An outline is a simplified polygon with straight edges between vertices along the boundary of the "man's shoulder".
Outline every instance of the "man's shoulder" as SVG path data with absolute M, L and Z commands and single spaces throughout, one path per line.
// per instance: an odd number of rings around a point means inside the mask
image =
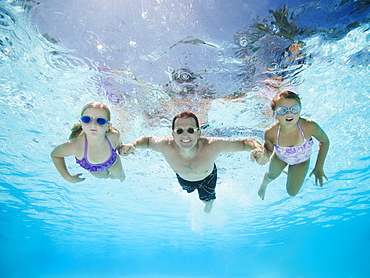
M 214 137 L 203 137 L 203 136 L 199 138 L 198 143 L 204 144 L 208 145 L 213 144 L 221 140 L 222 140 L 222 138 Z
M 198 143 L 202 145 L 202 147 L 211 148 L 209 147 L 216 148 L 221 148 L 226 144 L 227 144 L 232 141 L 233 141 L 232 139 L 219 137 L 200 137 Z
M 152 140 L 156 141 L 158 143 L 162 143 L 167 144 L 173 142 L 174 142 L 174 141 L 173 137 L 169 136 L 163 136 L 159 137 L 152 137 Z
M 143 136 L 145 137 L 141 137 L 134 142 L 138 142 L 137 141 L 140 143 L 135 143 L 137 147 L 145 148 L 149 148 L 155 151 L 164 153 L 169 151 L 170 147 L 171 149 L 173 144 L 172 142 L 173 140 L 171 137 L 165 136 L 158 137 L 154 136 Z
M 174 143 L 174 141 L 173 137 L 169 136 L 163 136 L 161 137 L 151 137 L 150 144 L 152 145 L 156 145 L 157 147 L 164 148 L 169 148 L 173 147 Z

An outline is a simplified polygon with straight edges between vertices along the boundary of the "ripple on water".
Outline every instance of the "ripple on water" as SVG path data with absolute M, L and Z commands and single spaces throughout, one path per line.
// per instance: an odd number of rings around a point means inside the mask
M 4 31 L 12 31 L 15 29 L 16 25 L 16 18 L 10 11 L 0 7 L 0 29 Z
M 52 67 L 58 70 L 64 71 L 67 72 L 82 72 L 87 71 L 89 70 L 89 66 L 87 64 L 83 59 L 73 56 L 69 53 L 67 53 L 59 51 L 50 51 L 45 54 L 47 63 Z

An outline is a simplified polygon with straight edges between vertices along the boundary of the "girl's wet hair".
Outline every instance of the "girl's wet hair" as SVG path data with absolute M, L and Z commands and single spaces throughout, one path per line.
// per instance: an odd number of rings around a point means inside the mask
M 81 114 L 80 116 L 82 117 L 85 111 L 89 108 L 97 108 L 106 111 L 107 115 L 107 119 L 109 122 L 111 118 L 111 114 L 109 109 L 105 104 L 97 102 L 92 102 L 94 103 L 89 103 L 84 106 L 81 112 Z M 69 139 L 72 139 L 78 137 L 83 131 L 82 127 L 80 123 L 75 123 L 71 129 L 71 133 L 69 137 Z M 111 128 L 108 130 L 114 129 L 113 127 L 109 127 Z
M 194 118 L 196 123 L 196 127 L 199 128 L 199 121 L 197 117 L 194 113 L 188 111 L 184 111 L 186 112 L 183 112 L 177 115 L 173 118 L 172 126 L 172 130 L 174 130 L 175 127 L 175 123 L 176 119 L 181 118 Z
M 271 108 L 274 112 L 275 111 L 277 102 L 281 100 L 282 99 L 293 99 L 297 101 L 300 106 L 301 106 L 301 100 L 298 94 L 295 93 L 291 91 L 284 91 L 275 95 L 275 96 L 272 100 L 271 104 Z

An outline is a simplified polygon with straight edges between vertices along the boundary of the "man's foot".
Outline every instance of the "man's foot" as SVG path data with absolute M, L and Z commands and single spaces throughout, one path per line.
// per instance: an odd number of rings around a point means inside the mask
M 213 207 L 213 203 L 215 199 L 213 199 L 209 201 L 204 201 L 205 205 L 206 204 L 204 208 L 204 212 L 209 213 L 210 213 Z

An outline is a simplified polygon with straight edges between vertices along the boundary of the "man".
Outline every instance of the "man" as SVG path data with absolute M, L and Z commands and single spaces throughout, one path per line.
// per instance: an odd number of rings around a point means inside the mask
M 250 151 L 252 161 L 256 160 L 258 164 L 262 165 L 268 162 L 268 158 L 265 154 L 263 146 L 256 140 L 252 139 L 230 139 L 210 137 L 201 137 L 201 132 L 198 119 L 196 115 L 190 112 L 182 112 L 174 117 L 172 124 L 172 136 L 160 137 L 153 137 L 149 136 L 141 137 L 132 143 L 133 147 L 138 148 L 149 148 L 155 151 L 162 153 L 164 157 L 176 174 L 178 181 L 184 190 L 190 193 L 197 189 L 199 197 L 205 204 L 204 212 L 210 213 L 212 209 L 213 203 L 215 199 L 215 189 L 217 177 L 217 169 L 215 163 L 216 159 L 220 153 L 242 151 Z M 127 154 L 134 149 L 125 147 L 120 150 L 120 154 Z

